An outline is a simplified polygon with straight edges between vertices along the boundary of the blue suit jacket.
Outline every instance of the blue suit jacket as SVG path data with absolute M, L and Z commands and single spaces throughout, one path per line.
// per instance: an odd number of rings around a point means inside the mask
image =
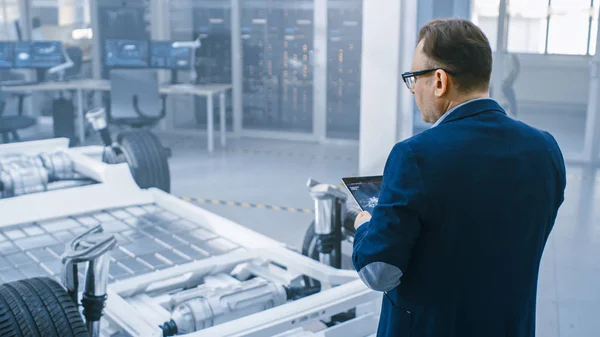
M 564 161 L 558 145 L 551 135 L 508 117 L 496 102 L 490 99 L 470 102 L 455 110 L 437 126 L 398 144 L 392 150 L 385 167 L 379 201 L 373 212 L 371 220 L 355 232 L 353 263 L 360 276 L 369 287 L 384 293 L 378 336 L 411 337 L 535 337 L 535 313 L 538 273 L 542 252 L 564 197 L 566 178 Z

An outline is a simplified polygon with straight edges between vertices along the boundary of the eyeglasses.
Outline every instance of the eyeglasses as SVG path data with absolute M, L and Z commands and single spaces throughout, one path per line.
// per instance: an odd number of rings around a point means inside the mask
M 437 70 L 443 70 L 447 73 L 451 75 L 455 75 L 455 73 L 451 71 L 447 70 L 443 68 L 432 68 L 434 69 L 430 69 L 412 72 L 406 72 L 402 74 L 403 81 L 404 81 L 409 90 L 413 90 L 416 82 L 417 76 L 421 76 Z

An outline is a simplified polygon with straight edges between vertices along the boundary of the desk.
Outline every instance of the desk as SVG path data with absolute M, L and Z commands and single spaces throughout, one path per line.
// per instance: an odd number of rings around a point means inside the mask
M 161 86 L 160 93 L 170 95 L 177 94 L 203 96 L 207 97 L 207 125 L 208 151 L 212 153 L 214 150 L 214 130 L 214 118 L 213 114 L 214 108 L 214 95 L 219 93 L 220 105 L 220 139 L 222 148 L 226 146 L 226 125 L 225 92 L 232 89 L 232 85 L 228 84 L 197 85 L 185 84 L 172 84 L 174 85 Z
M 209 153 L 214 151 L 214 118 L 213 114 L 214 108 L 214 95 L 219 93 L 220 105 L 220 140 L 223 147 L 226 145 L 226 127 L 225 104 L 225 92 L 232 89 L 232 84 L 216 84 L 202 85 L 180 84 L 160 85 L 159 91 L 161 94 L 172 95 L 193 95 L 207 97 L 207 119 L 208 149 Z M 5 92 L 20 93 L 27 93 L 43 91 L 55 91 L 72 90 L 76 91 L 77 101 L 78 137 L 81 145 L 85 143 L 85 125 L 83 101 L 83 95 L 84 91 L 110 91 L 110 81 L 104 80 L 85 79 L 62 82 L 46 82 L 34 84 L 18 85 L 1 86 L 0 90 Z
M 83 107 L 83 97 L 84 91 L 110 91 L 110 85 L 109 81 L 103 80 L 84 79 L 82 80 L 78 80 L 59 82 L 45 82 L 33 84 L 17 85 L 1 86 L 0 90 L 5 92 L 18 93 L 28 93 L 46 91 L 57 91 L 72 90 L 76 91 L 78 110 L 77 109 L 78 132 L 78 138 L 81 146 L 85 143 L 85 123 Z

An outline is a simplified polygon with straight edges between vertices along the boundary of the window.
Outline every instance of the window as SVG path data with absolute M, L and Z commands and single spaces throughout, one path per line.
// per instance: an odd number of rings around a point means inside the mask
M 507 51 L 523 53 L 538 53 L 582 55 L 595 53 L 598 24 L 598 13 L 600 0 L 510 0 L 507 8 L 508 24 L 508 32 Z M 488 37 L 493 49 L 495 49 L 499 8 L 500 0 L 473 0 L 472 20 L 481 27 Z
M 594 0 L 593 7 L 593 12 L 592 19 L 590 27 L 590 40 L 588 54 L 593 55 L 595 54 L 596 50 L 596 43 L 597 39 L 598 27 L 599 23 L 598 18 L 600 7 L 600 0 Z
M 548 0 L 515 0 L 510 2 L 507 8 L 508 22 L 508 38 L 507 49 L 509 52 L 532 53 L 544 53 L 545 49 L 548 20 Z
M 548 41 L 547 52 L 555 54 L 564 54 L 583 55 L 587 54 L 590 29 L 590 23 L 592 4 L 590 0 L 551 0 L 549 28 L 548 31 Z
M 18 19 L 20 14 L 18 0 L 0 0 L 0 40 L 14 40 L 18 37 L 15 30 L 14 21 Z
M 486 35 L 490 43 L 492 50 L 495 51 L 497 42 L 497 37 L 498 15 L 500 0 L 474 0 L 472 8 L 472 21 L 481 28 Z

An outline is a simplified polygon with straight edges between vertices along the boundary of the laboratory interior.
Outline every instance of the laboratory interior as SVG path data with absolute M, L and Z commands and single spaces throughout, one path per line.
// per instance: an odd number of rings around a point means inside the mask
M 384 169 L 394 145 L 431 130 L 401 74 L 411 71 L 420 28 L 435 18 L 463 18 L 482 29 L 491 46 L 493 61 L 489 93 L 510 118 L 551 133 L 560 148 L 566 165 L 564 198 L 544 247 L 532 302 L 534 330 L 517 336 L 584 337 L 600 336 L 600 174 L 600 57 L 597 53 L 600 0 L 0 0 L 0 336 L 148 337 L 177 336 L 332 337 L 393 336 L 378 330 L 390 294 L 370 287 L 353 260 L 356 215 L 362 210 L 375 209 Z M 460 336 L 420 332 L 418 312 L 407 311 L 414 337 Z M 411 287 L 410 267 L 396 288 Z M 512 195 L 501 195 L 496 207 L 509 207 Z M 464 178 L 471 174 L 465 162 Z

